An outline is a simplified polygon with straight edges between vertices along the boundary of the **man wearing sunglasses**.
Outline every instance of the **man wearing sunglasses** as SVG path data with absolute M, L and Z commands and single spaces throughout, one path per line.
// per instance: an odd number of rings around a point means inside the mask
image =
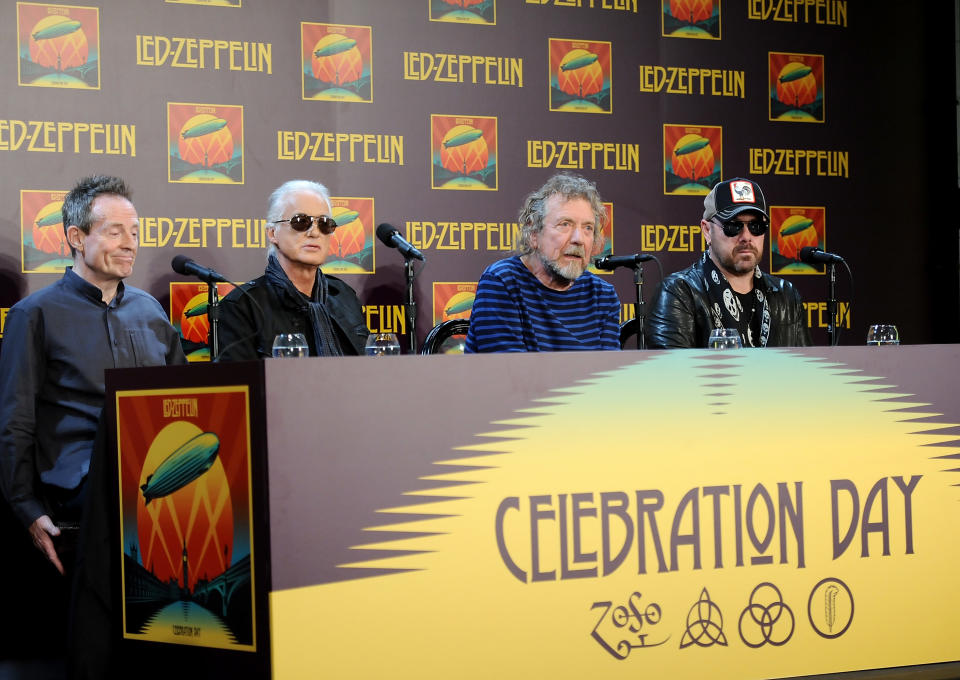
M 705 348 L 712 329 L 732 328 L 739 330 L 743 347 L 809 346 L 810 342 L 803 305 L 798 292 L 791 283 L 762 272 L 759 267 L 769 223 L 765 198 L 758 184 L 746 179 L 734 178 L 717 184 L 705 198 L 701 226 L 707 249 L 695 264 L 665 278 L 657 292 L 645 328 L 647 344 L 652 348 Z
M 266 233 L 269 242 L 266 271 L 263 275 L 230 292 L 222 301 L 220 323 L 220 360 L 249 360 L 272 356 L 272 344 L 277 335 L 283 333 L 301 333 L 306 337 L 310 356 L 363 355 L 368 331 L 360 303 L 352 288 L 337 277 L 324 275 L 320 268 L 330 251 L 331 237 L 337 226 L 331 215 L 329 191 L 322 184 L 304 180 L 294 180 L 285 183 L 274 191 L 269 202 Z

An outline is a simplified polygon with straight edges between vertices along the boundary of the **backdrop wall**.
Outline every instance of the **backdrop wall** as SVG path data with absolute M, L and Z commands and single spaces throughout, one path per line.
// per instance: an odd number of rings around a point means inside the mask
M 170 271 L 170 258 L 182 253 L 240 282 L 262 273 L 265 252 L 262 220 L 269 191 L 290 178 L 316 179 L 330 187 L 335 217 L 344 225 L 325 270 L 346 279 L 361 295 L 371 330 L 405 332 L 403 259 L 374 238 L 375 225 L 388 221 L 428 256 L 416 279 L 417 329 L 421 338 L 440 319 L 468 315 L 473 289 L 482 269 L 512 249 L 517 212 L 525 194 L 558 170 L 569 169 L 596 181 L 613 217 L 607 248 L 615 254 L 654 253 L 667 274 L 690 264 L 704 247 L 699 231 L 703 194 L 718 180 L 747 175 L 764 187 L 774 222 L 762 265 L 794 281 L 804 296 L 815 343 L 826 343 L 827 276 L 794 258 L 802 245 L 814 245 L 845 256 L 856 279 L 852 292 L 844 269 L 837 271 L 840 306 L 852 305 L 840 342 L 860 344 L 870 323 L 896 323 L 905 343 L 958 341 L 955 127 L 953 117 L 951 6 L 900 4 L 893 12 L 839 0 L 716 2 L 705 0 L 398 0 L 102 2 L 79 5 L 2 2 L 0 78 L 6 93 L 0 104 L 0 316 L 19 298 L 56 280 L 67 260 L 56 206 L 77 177 L 97 172 L 119 174 L 131 183 L 142 224 L 141 247 L 132 283 L 151 292 L 167 307 L 199 359 L 206 320 L 182 317 L 204 291 Z M 629 318 L 635 293 L 629 271 L 611 274 Z M 652 263 L 645 265 L 645 297 L 650 300 L 661 275 Z

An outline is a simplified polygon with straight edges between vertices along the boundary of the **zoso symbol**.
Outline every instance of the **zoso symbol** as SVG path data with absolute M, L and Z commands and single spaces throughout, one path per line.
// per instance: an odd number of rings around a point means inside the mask
M 781 592 L 773 583 L 765 582 L 755 587 L 751 594 L 748 605 L 741 613 L 738 624 L 740 636 L 744 643 L 751 648 L 758 648 L 768 643 L 775 646 L 781 646 L 791 638 L 795 627 L 795 620 L 793 612 L 783 600 Z

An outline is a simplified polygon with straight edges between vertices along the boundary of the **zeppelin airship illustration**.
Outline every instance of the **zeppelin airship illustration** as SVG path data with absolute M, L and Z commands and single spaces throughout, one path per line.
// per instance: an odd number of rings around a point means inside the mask
M 62 223 L 62 213 L 58 210 L 48 214 L 42 218 L 35 221 L 36 226 L 41 227 L 56 225 Z
M 356 46 L 357 40 L 343 36 L 334 36 L 331 40 L 327 40 L 323 46 L 315 50 L 313 54 L 317 57 L 327 57 L 344 52 Z
M 778 80 L 782 83 L 791 82 L 803 78 L 812 73 L 813 69 L 807 65 L 796 63 L 785 66 Z
M 56 23 L 48 24 L 45 28 L 38 30 L 32 34 L 33 39 L 38 41 L 57 38 L 74 32 L 82 26 L 80 21 L 65 19 Z
M 183 139 L 198 137 L 215 132 L 223 128 L 227 125 L 227 121 L 222 118 L 212 118 L 212 119 L 192 126 L 188 129 L 182 131 L 181 135 Z
M 169 495 L 203 475 L 212 465 L 217 455 L 220 443 L 216 433 L 204 432 L 183 444 L 163 460 L 153 473 L 148 476 L 141 487 L 146 506 L 152 499 Z
M 447 148 L 451 148 L 467 144 L 476 140 L 483 136 L 483 132 L 475 128 L 471 128 L 463 132 L 462 132 L 442 141 L 443 146 Z
M 598 55 L 591 53 L 587 53 L 576 57 L 562 63 L 560 67 L 561 71 L 570 71 L 585 67 L 598 61 Z
M 702 137 L 698 137 L 679 146 L 673 150 L 679 156 L 689 154 L 699 150 L 709 145 L 710 141 Z
M 461 292 L 451 297 L 443 311 L 445 315 L 461 313 L 472 309 L 475 298 L 475 294 Z
M 798 218 L 784 223 L 784 225 L 780 232 L 781 235 L 788 236 L 801 232 L 814 225 L 814 220 L 799 215 Z
M 184 312 L 185 317 L 189 318 L 201 316 L 206 315 L 208 311 L 208 302 L 205 301 L 191 307 Z

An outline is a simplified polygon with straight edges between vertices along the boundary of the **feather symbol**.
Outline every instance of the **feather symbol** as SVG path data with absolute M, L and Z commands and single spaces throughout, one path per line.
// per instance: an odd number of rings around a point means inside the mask
M 833 626 L 836 621 L 836 602 L 839 592 L 839 588 L 835 585 L 830 585 L 825 591 L 824 597 L 825 609 L 825 616 L 826 622 L 831 633 L 832 633 Z

